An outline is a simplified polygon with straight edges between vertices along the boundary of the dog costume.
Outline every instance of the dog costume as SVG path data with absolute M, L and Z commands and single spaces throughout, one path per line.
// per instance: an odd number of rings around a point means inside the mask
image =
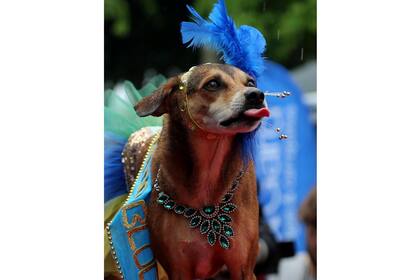
M 201 209 L 194 209 L 176 203 L 169 195 L 159 191 L 159 184 L 151 180 L 151 162 L 162 122 L 161 118 L 151 117 L 138 118 L 133 106 L 164 82 L 164 77 L 157 77 L 138 92 L 131 83 L 126 82 L 121 90 L 108 91 L 105 95 L 105 273 L 109 275 L 118 275 L 124 279 L 158 279 L 158 266 L 151 250 L 149 234 L 146 221 L 147 203 L 153 188 L 160 194 L 156 201 L 173 214 L 183 216 L 192 230 L 199 230 L 207 240 L 209 246 L 219 246 L 229 251 L 230 238 L 234 238 L 235 231 L 230 225 L 231 218 L 229 214 L 237 209 L 232 200 L 243 171 L 239 174 L 219 205 L 207 206 Z M 192 7 L 188 6 L 193 22 L 182 22 L 181 27 L 182 41 L 190 47 L 208 46 L 216 50 L 227 64 L 233 65 L 257 79 L 263 70 L 263 54 L 266 43 L 262 34 L 255 28 L 244 25 L 237 28 L 232 19 L 228 16 L 224 1 L 220 0 L 209 15 L 209 21 L 202 18 Z M 123 146 L 144 150 L 144 159 L 139 167 L 124 163 L 136 163 L 136 153 L 129 153 Z M 130 171 L 124 169 L 140 170 L 134 177 Z

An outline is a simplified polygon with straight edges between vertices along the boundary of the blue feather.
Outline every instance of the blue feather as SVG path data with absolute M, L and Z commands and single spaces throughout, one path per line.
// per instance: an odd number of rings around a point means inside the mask
M 257 132 L 259 129 L 259 127 L 253 131 L 246 133 L 241 133 L 237 135 L 237 139 L 238 139 L 241 146 L 241 157 L 243 162 L 247 164 L 250 160 L 252 161 L 254 160 L 254 156 L 256 144 L 256 140 L 255 136 Z
M 182 42 L 185 44 L 189 43 L 187 47 L 198 47 L 207 46 L 217 51 L 222 57 L 225 63 L 233 65 L 241 69 L 257 79 L 264 70 L 264 61 L 262 56 L 265 50 L 266 42 L 262 34 L 256 29 L 250 26 L 243 25 L 236 29 L 234 21 L 228 15 L 224 0 L 218 0 L 209 16 L 209 22 L 201 17 L 195 9 L 187 5 L 187 7 L 191 14 L 193 22 L 182 22 L 181 26 Z

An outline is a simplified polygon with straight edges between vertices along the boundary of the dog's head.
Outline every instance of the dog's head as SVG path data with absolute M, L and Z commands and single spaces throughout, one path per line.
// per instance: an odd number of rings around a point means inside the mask
M 157 116 L 167 113 L 172 117 L 179 117 L 186 126 L 191 127 L 196 126 L 208 133 L 230 135 L 251 132 L 258 127 L 263 117 L 269 116 L 269 112 L 266 106 L 263 93 L 257 88 L 256 81 L 250 76 L 238 68 L 228 65 L 209 63 L 193 67 L 187 72 L 171 79 L 149 96 L 141 100 L 134 108 L 139 116 L 146 116 L 150 115 Z

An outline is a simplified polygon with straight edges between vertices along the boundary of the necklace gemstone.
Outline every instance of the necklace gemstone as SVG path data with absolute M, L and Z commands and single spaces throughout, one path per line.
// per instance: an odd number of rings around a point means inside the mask
M 225 214 L 222 214 L 218 216 L 219 221 L 223 222 L 224 223 L 229 223 L 233 220 L 232 219 L 229 215 Z
M 157 203 L 162 204 L 164 204 L 168 199 L 170 197 L 162 192 L 158 194 Z
M 177 214 L 183 214 L 185 210 L 185 207 L 181 205 L 177 205 L 174 209 L 174 212 Z
M 190 226 L 193 228 L 198 227 L 200 224 L 202 220 L 201 216 L 197 216 L 193 217 L 190 221 Z
M 212 221 L 212 228 L 216 233 L 220 233 L 221 229 L 221 225 L 219 221 L 215 219 L 213 220 Z
M 186 218 L 190 218 L 191 217 L 197 212 L 196 210 L 192 208 L 189 208 L 185 210 L 184 215 Z
M 219 210 L 219 206 L 213 205 L 209 205 L 200 209 L 200 214 L 204 217 L 208 219 L 211 219 L 218 215 Z
M 222 201 L 222 203 L 226 203 L 230 201 L 233 197 L 233 194 L 229 193 L 227 193 L 224 197 Z
M 228 225 L 224 225 L 223 227 L 223 231 L 226 236 L 231 237 L 234 235 L 234 232 L 232 227 Z
M 215 244 L 216 240 L 216 235 L 213 231 L 209 231 L 209 232 L 207 236 L 208 243 L 212 246 Z
M 210 226 L 210 222 L 207 220 L 206 220 L 203 222 L 202 223 L 200 227 L 200 233 L 204 234 L 207 233 L 208 229 L 209 231 Z
M 219 240 L 220 246 L 224 249 L 229 249 L 230 247 L 230 243 L 227 237 L 226 237 L 222 235 L 220 235 Z
M 221 208 L 223 212 L 229 213 L 233 212 L 236 208 L 236 206 L 234 204 L 230 203 L 229 204 L 223 205 L 222 208 Z
M 227 249 L 231 248 L 230 238 L 234 237 L 234 231 L 231 224 L 232 220 L 230 213 L 236 210 L 237 206 L 232 202 L 233 200 L 234 192 L 239 185 L 239 180 L 243 173 L 243 171 L 240 172 L 238 176 L 234 181 L 230 189 L 223 197 L 220 203 L 216 205 L 207 205 L 201 208 L 196 209 L 184 205 L 178 204 L 167 194 L 160 190 L 159 183 L 159 170 L 155 180 L 154 187 L 158 194 L 156 202 L 168 210 L 174 211 L 176 214 L 184 216 L 188 221 L 189 227 L 199 229 L 200 233 L 207 235 L 207 241 L 209 245 L 214 246 L 217 241 L 222 249 Z
M 216 208 L 214 207 L 216 206 L 207 206 L 203 207 L 203 212 L 207 214 L 208 215 L 210 215 L 214 213 Z
M 164 205 L 164 207 L 165 209 L 170 210 L 174 208 L 175 204 L 176 203 L 172 200 L 168 200 Z

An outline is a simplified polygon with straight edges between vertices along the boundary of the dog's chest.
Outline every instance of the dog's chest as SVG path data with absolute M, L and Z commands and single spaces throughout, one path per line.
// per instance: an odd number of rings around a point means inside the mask
M 150 229 L 153 241 L 152 244 L 153 250 L 158 260 L 163 263 L 165 268 L 174 269 L 172 264 L 176 263 L 176 269 L 187 267 L 192 270 L 191 273 L 195 278 L 204 279 L 210 277 L 220 270 L 223 264 L 223 254 L 217 246 L 211 246 L 207 243 L 207 239 L 200 232 L 190 228 L 185 220 L 181 217 L 173 215 L 162 209 L 156 208 L 156 205 L 151 207 L 149 213 Z
M 180 250 L 189 260 L 194 262 L 193 269 L 193 275 L 197 278 L 202 279 L 211 277 L 214 274 L 221 268 L 222 262 L 220 258 L 219 258 L 215 249 L 211 248 L 200 238 L 196 240 L 190 241 L 184 241 L 180 242 Z

